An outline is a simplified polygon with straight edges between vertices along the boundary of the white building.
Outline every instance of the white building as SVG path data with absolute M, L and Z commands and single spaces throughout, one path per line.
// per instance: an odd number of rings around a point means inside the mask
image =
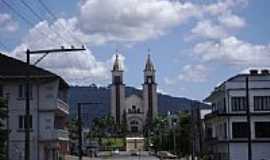
M 114 119 L 117 124 L 121 124 L 125 118 L 126 119 L 129 131 L 133 133 L 142 133 L 144 127 L 146 123 L 151 122 L 155 114 L 157 114 L 157 105 L 158 100 L 157 91 L 157 86 L 155 76 L 155 69 L 153 63 L 151 62 L 150 55 L 148 55 L 144 71 L 144 79 L 142 95 L 136 95 L 134 94 L 127 97 L 125 95 L 125 85 L 123 81 L 123 71 L 120 64 L 119 59 L 117 54 L 116 59 L 113 66 L 112 74 L 111 97 L 111 114 L 114 118 Z
M 205 99 L 212 104 L 213 112 L 206 116 L 206 130 L 209 152 L 212 152 L 216 160 L 222 159 L 231 160 L 248 160 L 248 146 L 247 142 L 248 132 L 246 110 L 246 85 L 245 80 L 248 75 L 249 81 L 249 97 L 251 117 L 251 128 L 252 148 L 253 160 L 270 159 L 270 86 L 270 75 L 268 70 L 262 70 L 260 73 L 256 70 L 251 70 L 249 74 L 240 74 L 233 77 L 224 82 L 220 85 L 216 87 L 214 91 Z
M 55 160 L 60 156 L 68 152 L 68 131 L 66 130 L 67 118 L 69 112 L 69 108 L 67 104 L 67 97 L 68 85 L 62 78 L 52 73 L 34 66 L 30 67 L 31 80 L 30 95 L 31 97 L 30 102 L 31 124 L 30 123 L 31 131 L 30 142 L 31 160 Z M 25 79 L 27 64 L 23 62 L 7 56 L 0 54 L 0 89 L 2 96 L 8 99 L 9 117 L 8 121 L 10 133 L 9 136 L 9 160 L 24 160 L 24 142 L 25 134 L 24 129 L 25 99 Z

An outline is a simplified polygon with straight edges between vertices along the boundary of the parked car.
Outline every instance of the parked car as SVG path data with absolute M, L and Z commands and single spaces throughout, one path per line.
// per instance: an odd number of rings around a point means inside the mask
M 162 159 L 175 159 L 178 157 L 176 155 L 169 153 L 171 152 L 165 151 L 159 151 L 157 154 L 158 157 Z

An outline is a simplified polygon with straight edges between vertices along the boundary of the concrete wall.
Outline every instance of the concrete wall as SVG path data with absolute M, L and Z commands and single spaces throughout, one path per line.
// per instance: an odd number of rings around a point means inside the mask
M 52 140 L 55 128 L 54 126 L 56 110 L 57 110 L 57 98 L 59 86 L 59 79 L 51 80 L 42 79 L 38 81 L 32 81 L 32 97 L 30 101 L 30 112 L 32 116 L 32 125 L 33 127 L 30 138 L 31 138 L 30 148 L 31 152 L 31 159 L 36 160 L 41 159 L 39 160 L 44 160 L 43 154 L 43 150 L 42 145 L 39 144 L 39 140 Z M 24 155 L 24 141 L 25 133 L 23 129 L 19 129 L 19 116 L 25 114 L 25 99 L 19 97 L 18 93 L 18 89 L 20 84 L 24 84 L 24 80 L 17 79 L 15 80 L 10 80 L 2 83 L 4 87 L 4 95 L 9 94 L 8 107 L 9 105 L 9 128 L 11 131 L 10 136 L 10 149 L 9 147 L 10 160 L 16 160 L 23 159 Z
M 247 143 L 233 143 L 231 144 L 230 145 L 230 160 L 246 160 L 248 159 L 247 154 L 248 156 L 248 147 Z M 270 144 L 268 143 L 253 143 L 252 146 L 253 155 L 252 158 L 254 160 L 266 160 L 270 159 L 270 151 L 269 153 Z

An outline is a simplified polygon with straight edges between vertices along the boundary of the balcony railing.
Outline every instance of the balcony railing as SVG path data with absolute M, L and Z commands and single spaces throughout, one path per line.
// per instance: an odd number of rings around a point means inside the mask
M 59 129 L 55 129 L 54 131 L 53 138 L 59 140 L 67 140 L 65 141 L 69 140 L 69 132 L 67 130 Z
M 38 138 L 42 141 L 60 140 L 64 141 L 68 141 L 69 139 L 69 132 L 67 130 L 61 129 L 54 129 L 54 130 L 48 133 L 49 132 L 45 133 L 47 132 L 41 132 L 40 134 L 40 138 Z
M 62 100 L 58 98 L 57 99 L 57 108 L 58 108 L 63 111 L 65 112 L 69 112 L 69 107 L 67 103 Z

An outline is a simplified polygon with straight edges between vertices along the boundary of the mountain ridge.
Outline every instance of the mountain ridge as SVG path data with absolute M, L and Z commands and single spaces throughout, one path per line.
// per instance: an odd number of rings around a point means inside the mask
M 69 90 L 69 96 L 70 114 L 70 118 L 75 118 L 77 113 L 77 103 L 85 102 L 90 103 L 88 102 L 95 103 L 101 103 L 99 104 L 87 105 L 83 106 L 82 113 L 83 120 L 85 124 L 83 126 L 90 126 L 93 118 L 97 117 L 101 117 L 110 113 L 110 86 L 106 87 L 98 87 L 93 84 L 89 86 L 71 86 Z M 190 110 L 192 106 L 197 106 L 201 108 L 206 108 L 207 110 L 210 106 L 201 102 L 189 99 L 184 97 L 176 97 L 169 95 L 158 93 L 158 112 L 162 114 L 167 114 L 168 111 L 174 113 L 176 112 Z M 126 95 L 127 97 L 133 94 L 141 95 L 142 90 L 130 86 L 126 86 Z

